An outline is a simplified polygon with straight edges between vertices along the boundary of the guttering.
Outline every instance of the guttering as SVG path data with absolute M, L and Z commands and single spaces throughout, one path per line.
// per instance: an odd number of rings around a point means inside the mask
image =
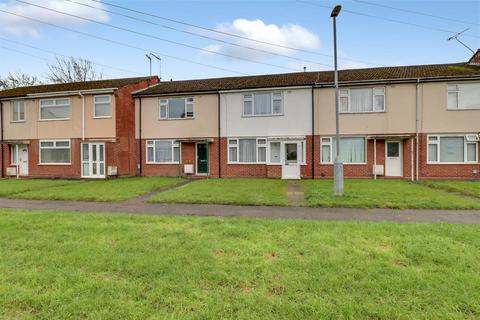
M 182 96 L 189 95 L 208 94 L 216 94 L 220 91 L 212 90 L 206 90 L 204 91 L 191 91 L 179 92 L 163 93 L 159 93 L 141 94 L 141 92 L 134 94 L 132 94 L 132 96 L 137 97 L 152 97 L 171 96 Z
M 256 91 L 263 91 L 282 90 L 286 90 L 305 89 L 309 89 L 313 86 L 309 85 L 295 86 L 290 86 L 285 86 L 260 87 L 254 88 L 244 88 L 234 89 L 220 90 L 217 92 L 224 93 L 247 92 Z
M 93 94 L 112 93 L 119 88 L 106 88 L 104 89 L 80 90 L 65 91 L 55 92 L 42 93 L 34 94 L 28 94 L 24 97 L 31 98 L 54 97 L 61 96 L 78 95 L 79 93 L 86 94 Z
M 480 75 L 476 75 L 472 76 L 449 76 L 435 77 L 413 78 L 384 79 L 367 80 L 343 81 L 339 82 L 339 86 L 350 86 L 374 84 L 385 84 L 408 83 L 439 82 L 446 81 L 450 81 L 454 80 L 457 81 L 480 80 Z M 313 85 L 317 88 L 327 88 L 334 87 L 334 84 L 331 82 L 320 82 Z

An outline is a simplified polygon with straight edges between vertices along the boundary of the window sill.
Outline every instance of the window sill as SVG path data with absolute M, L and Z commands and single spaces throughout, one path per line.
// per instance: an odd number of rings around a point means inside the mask
M 95 116 L 94 115 L 93 119 L 110 119 L 114 117 L 112 116 L 97 116 L 99 117 Z
M 10 121 L 10 123 L 26 123 L 26 120 L 12 121 L 14 120 Z
M 40 119 L 37 121 L 42 122 L 57 121 L 68 121 L 72 119 L 70 118 L 64 118 L 60 119 Z
M 477 165 L 479 164 L 478 160 L 477 162 L 428 162 L 425 164 L 430 165 Z
M 480 108 L 459 108 L 453 109 L 455 108 L 449 108 L 447 107 L 446 111 L 480 111 Z
M 37 165 L 42 166 L 69 166 L 73 164 L 71 163 L 40 163 Z
M 357 166 L 364 165 L 368 165 L 368 162 L 363 162 L 365 163 L 343 163 L 343 165 L 352 165 Z M 327 162 L 329 163 L 321 162 L 320 161 L 320 165 L 329 165 L 333 166 L 335 164 L 332 162 Z
M 189 117 L 187 118 L 159 118 L 158 121 L 168 121 L 183 120 L 195 120 L 195 117 Z
M 149 165 L 178 165 L 181 163 L 179 162 L 147 162 L 144 164 Z
M 276 114 L 260 115 L 242 115 L 242 118 L 257 118 L 274 117 L 279 117 L 284 116 L 283 112 L 282 114 Z
M 345 115 L 352 114 L 352 115 L 359 114 L 381 114 L 386 113 L 385 109 L 384 111 L 373 111 L 357 112 L 340 112 L 338 113 L 342 115 L 347 114 Z

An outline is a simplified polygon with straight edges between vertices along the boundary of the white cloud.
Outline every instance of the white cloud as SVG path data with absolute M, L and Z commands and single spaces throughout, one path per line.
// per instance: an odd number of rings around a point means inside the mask
M 286 47 L 308 50 L 318 49 L 320 45 L 319 37 L 311 31 L 299 25 L 293 24 L 288 24 L 280 26 L 273 24 L 267 24 L 261 20 L 236 19 L 231 23 L 224 23 L 217 25 L 216 30 L 223 32 L 237 35 L 243 37 L 280 45 Z M 260 59 L 268 56 L 270 54 L 236 46 L 217 44 L 213 44 L 203 48 L 208 50 L 224 54 Z M 296 51 L 285 48 L 270 45 L 239 38 L 233 38 L 226 35 L 223 39 L 240 45 L 277 53 L 291 55 L 296 53 Z M 218 33 L 208 33 L 210 35 L 218 38 Z
M 0 9 L 24 16 L 63 26 L 75 24 L 82 24 L 87 22 L 81 20 L 51 11 L 14 1 L 10 0 L 4 3 L 0 2 Z M 105 12 L 62 0 L 26 0 L 26 1 L 49 8 L 91 19 L 103 22 L 108 21 L 108 16 Z M 44 25 L 36 22 L 12 15 L 6 13 L 0 12 L 0 33 L 34 36 L 38 35 L 39 31 Z M 103 8 L 103 5 L 89 0 L 80 0 L 80 2 Z

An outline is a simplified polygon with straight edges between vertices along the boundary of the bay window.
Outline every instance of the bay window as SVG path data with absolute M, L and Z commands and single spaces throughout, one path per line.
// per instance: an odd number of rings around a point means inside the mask
M 374 88 L 366 88 L 344 89 L 339 89 L 339 104 L 340 112 L 345 113 L 379 112 L 385 111 L 385 87 L 376 87 Z
M 188 98 L 184 98 L 160 99 L 160 104 L 159 119 L 179 119 L 194 118 L 194 98 L 190 97 Z
M 427 162 L 430 163 L 477 163 L 478 159 L 478 135 L 428 135 Z
M 271 92 L 269 93 L 251 93 L 243 95 L 243 116 L 262 116 L 283 115 L 283 96 L 281 92 Z
M 70 140 L 40 140 L 39 143 L 40 144 L 39 161 L 40 164 L 62 164 L 62 165 L 71 163 L 71 147 Z
M 66 120 L 70 118 L 70 99 L 66 98 L 61 99 L 46 99 L 40 100 L 40 120 Z
M 363 137 L 341 137 L 339 142 L 340 146 L 340 152 L 339 156 L 341 161 L 346 164 L 362 164 L 366 163 L 366 139 Z M 332 164 L 336 156 L 336 142 L 334 138 L 330 137 L 321 138 L 321 163 L 328 164 Z
M 480 109 L 480 83 L 466 83 L 462 84 L 448 84 L 448 109 L 452 110 L 465 109 Z
M 12 108 L 12 122 L 21 122 L 25 121 L 25 101 L 21 100 L 16 100 L 18 101 L 13 101 L 11 106 Z
M 172 140 L 146 140 L 147 149 L 147 153 L 146 162 L 150 164 L 172 164 L 180 162 L 180 148 L 179 143 Z

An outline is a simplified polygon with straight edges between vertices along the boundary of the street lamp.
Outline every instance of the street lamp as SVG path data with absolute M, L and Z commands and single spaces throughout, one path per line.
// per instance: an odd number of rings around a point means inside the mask
M 339 125 L 339 101 L 338 78 L 337 53 L 336 25 L 336 19 L 339 14 L 341 10 L 341 5 L 336 5 L 332 11 L 331 16 L 333 19 L 333 26 L 334 48 L 334 72 L 335 94 L 336 120 L 336 136 L 335 140 L 336 148 L 336 153 L 334 161 L 334 191 L 335 195 L 339 196 L 343 196 L 344 192 L 343 164 L 340 159 L 340 148 Z

